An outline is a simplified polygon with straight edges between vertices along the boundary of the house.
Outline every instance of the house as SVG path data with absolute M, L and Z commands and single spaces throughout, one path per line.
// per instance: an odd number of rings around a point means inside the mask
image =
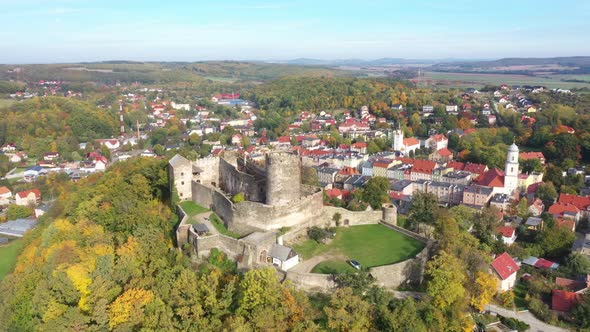
M 272 264 L 276 266 L 281 270 L 286 271 L 293 267 L 299 263 L 299 257 L 297 253 L 291 248 L 278 244 L 273 244 L 268 254 L 268 258 L 272 259 Z
M 120 142 L 116 139 L 99 139 L 95 141 L 103 146 L 107 147 L 110 150 L 114 150 L 119 148 L 120 146 Z
M 564 193 L 561 193 L 558 199 L 558 203 L 571 204 L 578 208 L 582 216 L 590 216 L 590 196 L 581 196 Z
M 9 204 L 9 200 L 12 196 L 12 193 L 10 189 L 4 186 L 0 187 L 0 206 L 7 205 Z
M 346 190 L 350 190 L 359 189 L 365 186 L 365 184 L 369 181 L 370 177 L 362 175 L 353 175 L 348 178 L 344 183 L 343 188 Z
M 527 229 L 539 231 L 543 228 L 543 220 L 539 217 L 530 217 L 526 220 L 525 225 L 525 226 Z
M 355 142 L 357 143 L 353 143 L 350 147 L 350 150 L 354 152 L 362 153 L 363 154 L 367 153 L 367 149 L 368 145 L 366 142 Z
M 421 113 L 424 117 L 428 117 L 429 116 L 434 112 L 434 107 L 431 105 L 425 105 L 422 107 L 422 111 Z
M 335 181 L 335 178 L 338 173 L 339 170 L 335 168 L 327 167 L 322 167 L 317 169 L 318 180 L 321 186 L 330 189 Z
M 522 265 L 523 264 L 534 267 L 540 269 L 557 269 L 559 266 L 559 264 L 553 262 L 543 258 L 539 258 L 532 256 L 530 256 L 522 261 Z
M 503 226 L 498 229 L 498 232 L 502 239 L 503 243 L 509 246 L 514 243 L 517 237 L 516 235 L 515 228 L 507 226 Z
M 37 189 L 31 189 L 33 190 L 29 190 L 18 192 L 15 196 L 15 203 L 16 205 L 25 206 L 35 205 L 39 202 L 41 201 L 41 194 L 39 190 Z
M 447 148 L 442 148 L 442 149 L 434 151 L 433 153 L 429 154 L 429 155 L 428 159 L 439 163 L 445 163 L 451 161 L 453 157 L 453 153 Z
M 477 208 L 481 208 L 487 205 L 491 198 L 493 193 L 493 188 L 476 185 L 471 185 L 464 188 L 463 199 L 463 204 Z
M 507 291 L 513 288 L 516 282 L 516 275 L 519 267 L 510 255 L 506 252 L 505 252 L 494 259 L 491 265 L 496 274 L 498 281 L 498 290 L 504 292 L 502 291 Z
M 456 105 L 446 105 L 446 111 L 448 114 L 457 115 L 458 115 L 458 106 Z
M 554 289 L 552 292 L 552 309 L 557 311 L 568 312 L 579 302 L 581 294 L 586 293 L 588 288 L 590 279 L 588 275 L 586 275 L 583 280 L 574 280 L 560 277 L 556 277 L 555 284 L 561 288 L 565 288 L 565 290 L 561 289 Z
M 448 140 L 446 136 L 442 134 L 437 134 L 431 136 L 426 140 L 425 145 L 430 148 L 434 149 L 436 151 L 442 149 L 448 148 Z
M 546 160 L 543 153 L 541 152 L 522 152 L 520 153 L 519 154 L 519 159 L 521 159 L 525 161 L 531 159 L 538 159 L 540 160 L 542 165 L 544 165 Z
M 543 212 L 545 208 L 545 207 L 541 199 L 537 198 L 533 200 L 528 209 L 528 210 L 532 215 L 537 217 L 540 216 Z

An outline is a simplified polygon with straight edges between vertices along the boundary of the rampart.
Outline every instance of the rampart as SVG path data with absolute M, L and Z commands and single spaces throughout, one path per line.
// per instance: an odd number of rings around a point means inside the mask
M 265 192 L 265 188 L 266 184 L 264 178 L 258 178 L 252 175 L 238 171 L 236 167 L 221 157 L 219 163 L 219 187 L 226 193 L 230 195 L 234 195 L 241 192 L 245 195 L 246 200 L 256 202 L 265 202 L 266 197 Z

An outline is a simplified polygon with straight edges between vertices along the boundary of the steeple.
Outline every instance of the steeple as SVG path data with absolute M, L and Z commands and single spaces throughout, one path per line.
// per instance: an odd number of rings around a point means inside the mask
M 505 167 L 505 172 L 504 187 L 507 193 L 511 194 L 518 186 L 519 165 L 518 161 L 519 155 L 519 150 L 517 145 L 513 142 L 508 149 L 506 162 Z

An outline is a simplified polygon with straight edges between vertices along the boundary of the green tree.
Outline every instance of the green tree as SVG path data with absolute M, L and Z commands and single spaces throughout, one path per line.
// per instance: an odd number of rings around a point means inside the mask
M 331 297 L 329 305 L 323 309 L 328 319 L 327 325 L 331 330 L 344 332 L 351 331 L 369 331 L 371 324 L 370 316 L 371 309 L 371 305 L 358 296 L 354 295 L 351 288 L 346 287 L 337 290 Z
M 458 259 L 442 250 L 440 253 L 427 263 L 425 273 L 428 278 L 426 290 L 427 294 L 433 298 L 433 302 L 436 307 L 443 310 L 451 306 L 462 299 L 465 294 L 465 290 L 463 286 L 465 279 L 464 268 L 462 262 Z
M 361 193 L 362 200 L 370 205 L 374 209 L 380 209 L 382 204 L 387 202 L 389 199 L 388 192 L 390 185 L 389 180 L 384 177 L 377 176 L 371 178 L 366 184 Z
M 533 172 L 542 172 L 543 170 L 543 165 L 542 165 L 540 160 L 535 158 L 531 159 L 523 160 L 520 160 L 520 164 L 522 172 L 523 173 L 525 173 L 529 174 Z
M 544 183 L 539 185 L 535 193 L 535 197 L 538 198 L 542 200 L 544 205 L 547 207 L 551 206 L 555 201 L 556 200 L 558 195 L 554 185 L 552 182 L 546 182 Z
M 412 203 L 410 207 L 408 216 L 413 228 L 417 228 L 420 224 L 433 225 L 435 221 L 435 214 L 438 209 L 438 199 L 433 193 L 429 193 L 418 191 L 413 196 Z
M 577 252 L 573 252 L 568 255 L 566 265 L 566 269 L 570 271 L 571 274 L 575 276 L 584 275 L 590 273 L 590 261 L 587 256 Z

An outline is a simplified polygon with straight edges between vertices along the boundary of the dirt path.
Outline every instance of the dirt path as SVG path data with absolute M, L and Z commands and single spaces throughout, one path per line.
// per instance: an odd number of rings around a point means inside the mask
M 347 260 L 348 258 L 342 254 L 338 254 L 329 251 L 325 253 L 318 256 L 315 256 L 307 260 L 303 260 L 290 270 L 301 273 L 310 273 L 313 268 L 322 261 L 339 259 L 343 260 Z

